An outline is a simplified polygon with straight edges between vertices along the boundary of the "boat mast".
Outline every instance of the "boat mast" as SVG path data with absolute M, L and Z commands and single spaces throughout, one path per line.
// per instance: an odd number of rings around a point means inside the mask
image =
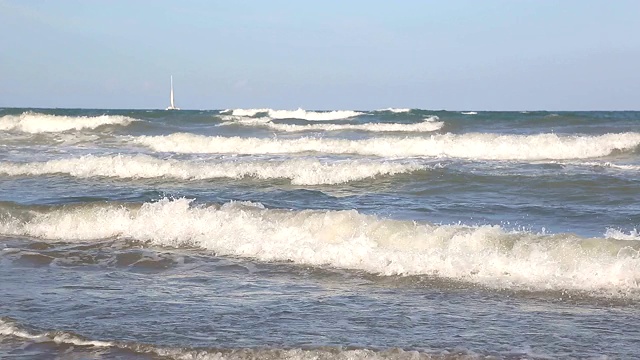
M 172 74 L 171 76 L 171 82 L 170 99 L 170 106 L 172 109 L 175 108 L 174 101 L 174 96 L 173 85 Z

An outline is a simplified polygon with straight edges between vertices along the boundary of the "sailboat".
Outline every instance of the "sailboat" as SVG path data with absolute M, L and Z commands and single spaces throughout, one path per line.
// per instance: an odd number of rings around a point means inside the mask
M 170 106 L 165 109 L 168 110 L 180 110 L 179 108 L 175 106 L 174 101 L 173 81 L 172 76 L 171 75 L 171 81 L 170 100 Z

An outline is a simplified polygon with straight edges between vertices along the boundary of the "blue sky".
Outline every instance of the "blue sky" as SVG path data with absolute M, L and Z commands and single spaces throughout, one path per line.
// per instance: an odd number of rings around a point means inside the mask
M 427 0 L 384 1 L 380 0 L 323 1 L 277 0 L 128 1 L 118 0 L 0 0 L 0 107 L 159 108 L 168 106 L 169 76 L 173 74 L 177 106 L 189 109 L 259 108 L 292 109 L 374 109 L 392 107 L 457 110 L 640 110 L 640 1 L 542 0 L 431 1 Z

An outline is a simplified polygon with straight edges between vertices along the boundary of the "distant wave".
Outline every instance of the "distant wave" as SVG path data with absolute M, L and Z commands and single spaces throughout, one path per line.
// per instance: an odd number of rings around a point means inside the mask
M 157 159 L 147 155 L 125 155 L 95 156 L 89 155 L 83 157 L 26 163 L 0 162 L 0 173 L 12 176 L 33 175 L 64 174 L 84 178 L 101 176 L 130 179 L 143 178 L 171 178 L 185 180 L 198 180 L 220 178 L 237 178 L 251 177 L 259 179 L 290 179 L 292 184 L 305 185 L 335 184 L 361 180 L 378 176 L 412 172 L 426 167 L 417 163 L 398 163 L 363 160 L 354 160 L 335 162 L 323 162 L 313 159 L 297 159 L 281 161 L 237 161 L 215 162 L 168 160 Z
M 259 113 L 267 113 L 271 110 L 268 108 L 261 108 L 257 109 L 228 109 L 221 111 L 221 113 L 226 114 L 230 114 L 236 116 L 242 116 L 251 117 L 256 115 Z
M 411 109 L 409 108 L 388 108 L 384 109 L 380 109 L 376 111 L 386 111 L 394 113 L 406 113 L 411 111 Z
M 459 280 L 499 288 L 588 291 L 598 295 L 640 297 L 640 259 L 637 252 L 627 242 L 608 238 L 588 239 L 569 234 L 543 235 L 524 232 L 508 232 L 498 226 L 435 225 L 387 219 L 361 214 L 354 210 L 333 211 L 317 210 L 298 211 L 267 209 L 258 203 L 231 202 L 220 206 L 193 206 L 191 199 L 163 200 L 157 202 L 126 206 L 119 204 L 96 204 L 68 207 L 17 209 L 0 209 L 9 216 L 0 217 L 0 236 L 27 236 L 56 241 L 91 241 L 96 239 L 119 238 L 135 239 L 157 246 L 196 246 L 223 256 L 240 256 L 265 261 L 288 261 L 309 266 L 329 266 L 337 268 L 354 269 L 380 275 L 428 275 Z
M 230 114 L 236 116 L 246 116 L 251 117 L 265 112 L 270 119 L 299 119 L 313 121 L 319 121 L 338 120 L 356 117 L 365 113 L 348 110 L 322 111 L 309 111 L 301 109 L 293 110 L 254 109 L 235 109 L 231 110 L 225 110 L 221 113 Z
M 240 124 L 266 127 L 275 130 L 285 132 L 322 131 L 334 131 L 353 130 L 375 132 L 431 132 L 439 130 L 444 126 L 444 122 L 438 122 L 438 117 L 434 116 L 424 120 L 423 122 L 411 124 L 389 123 L 342 124 L 311 124 L 303 125 L 272 123 L 269 118 L 242 118 L 224 119 L 231 120 L 221 124 L 226 125 L 240 123 Z
M 475 115 L 478 113 L 474 111 L 470 111 L 468 112 L 461 112 L 461 114 L 468 115 Z
M 201 153 L 275 154 L 290 153 L 316 152 L 332 154 L 350 154 L 371 155 L 387 157 L 445 157 L 490 160 L 551 160 L 596 158 L 610 155 L 616 151 L 631 151 L 640 145 L 640 133 L 630 132 L 618 134 L 608 134 L 596 136 L 561 136 L 554 134 L 522 135 L 506 135 L 482 133 L 456 134 L 439 134 L 426 137 L 413 137 L 409 138 L 383 137 L 360 140 L 329 139 L 321 138 L 276 139 L 206 136 L 183 133 L 179 133 L 163 136 L 143 136 L 132 138 L 133 142 L 160 152 Z
M 85 116 L 67 116 L 53 115 L 30 112 L 26 112 L 20 115 L 6 115 L 0 118 L 0 131 L 19 131 L 29 133 L 33 133 L 62 132 L 71 130 L 94 129 L 100 126 L 107 125 L 121 125 L 125 126 L 137 120 L 129 117 L 117 115 Z

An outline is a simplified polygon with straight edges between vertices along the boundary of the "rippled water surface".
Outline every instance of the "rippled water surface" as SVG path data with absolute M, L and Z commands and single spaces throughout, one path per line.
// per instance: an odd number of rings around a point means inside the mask
M 246 109 L 206 111 L 2 109 L 0 119 L 0 357 L 47 359 L 243 359 L 247 358 L 294 359 L 638 358 L 640 284 L 640 112 L 487 112 L 467 113 L 404 109 L 368 111 L 325 111 Z

